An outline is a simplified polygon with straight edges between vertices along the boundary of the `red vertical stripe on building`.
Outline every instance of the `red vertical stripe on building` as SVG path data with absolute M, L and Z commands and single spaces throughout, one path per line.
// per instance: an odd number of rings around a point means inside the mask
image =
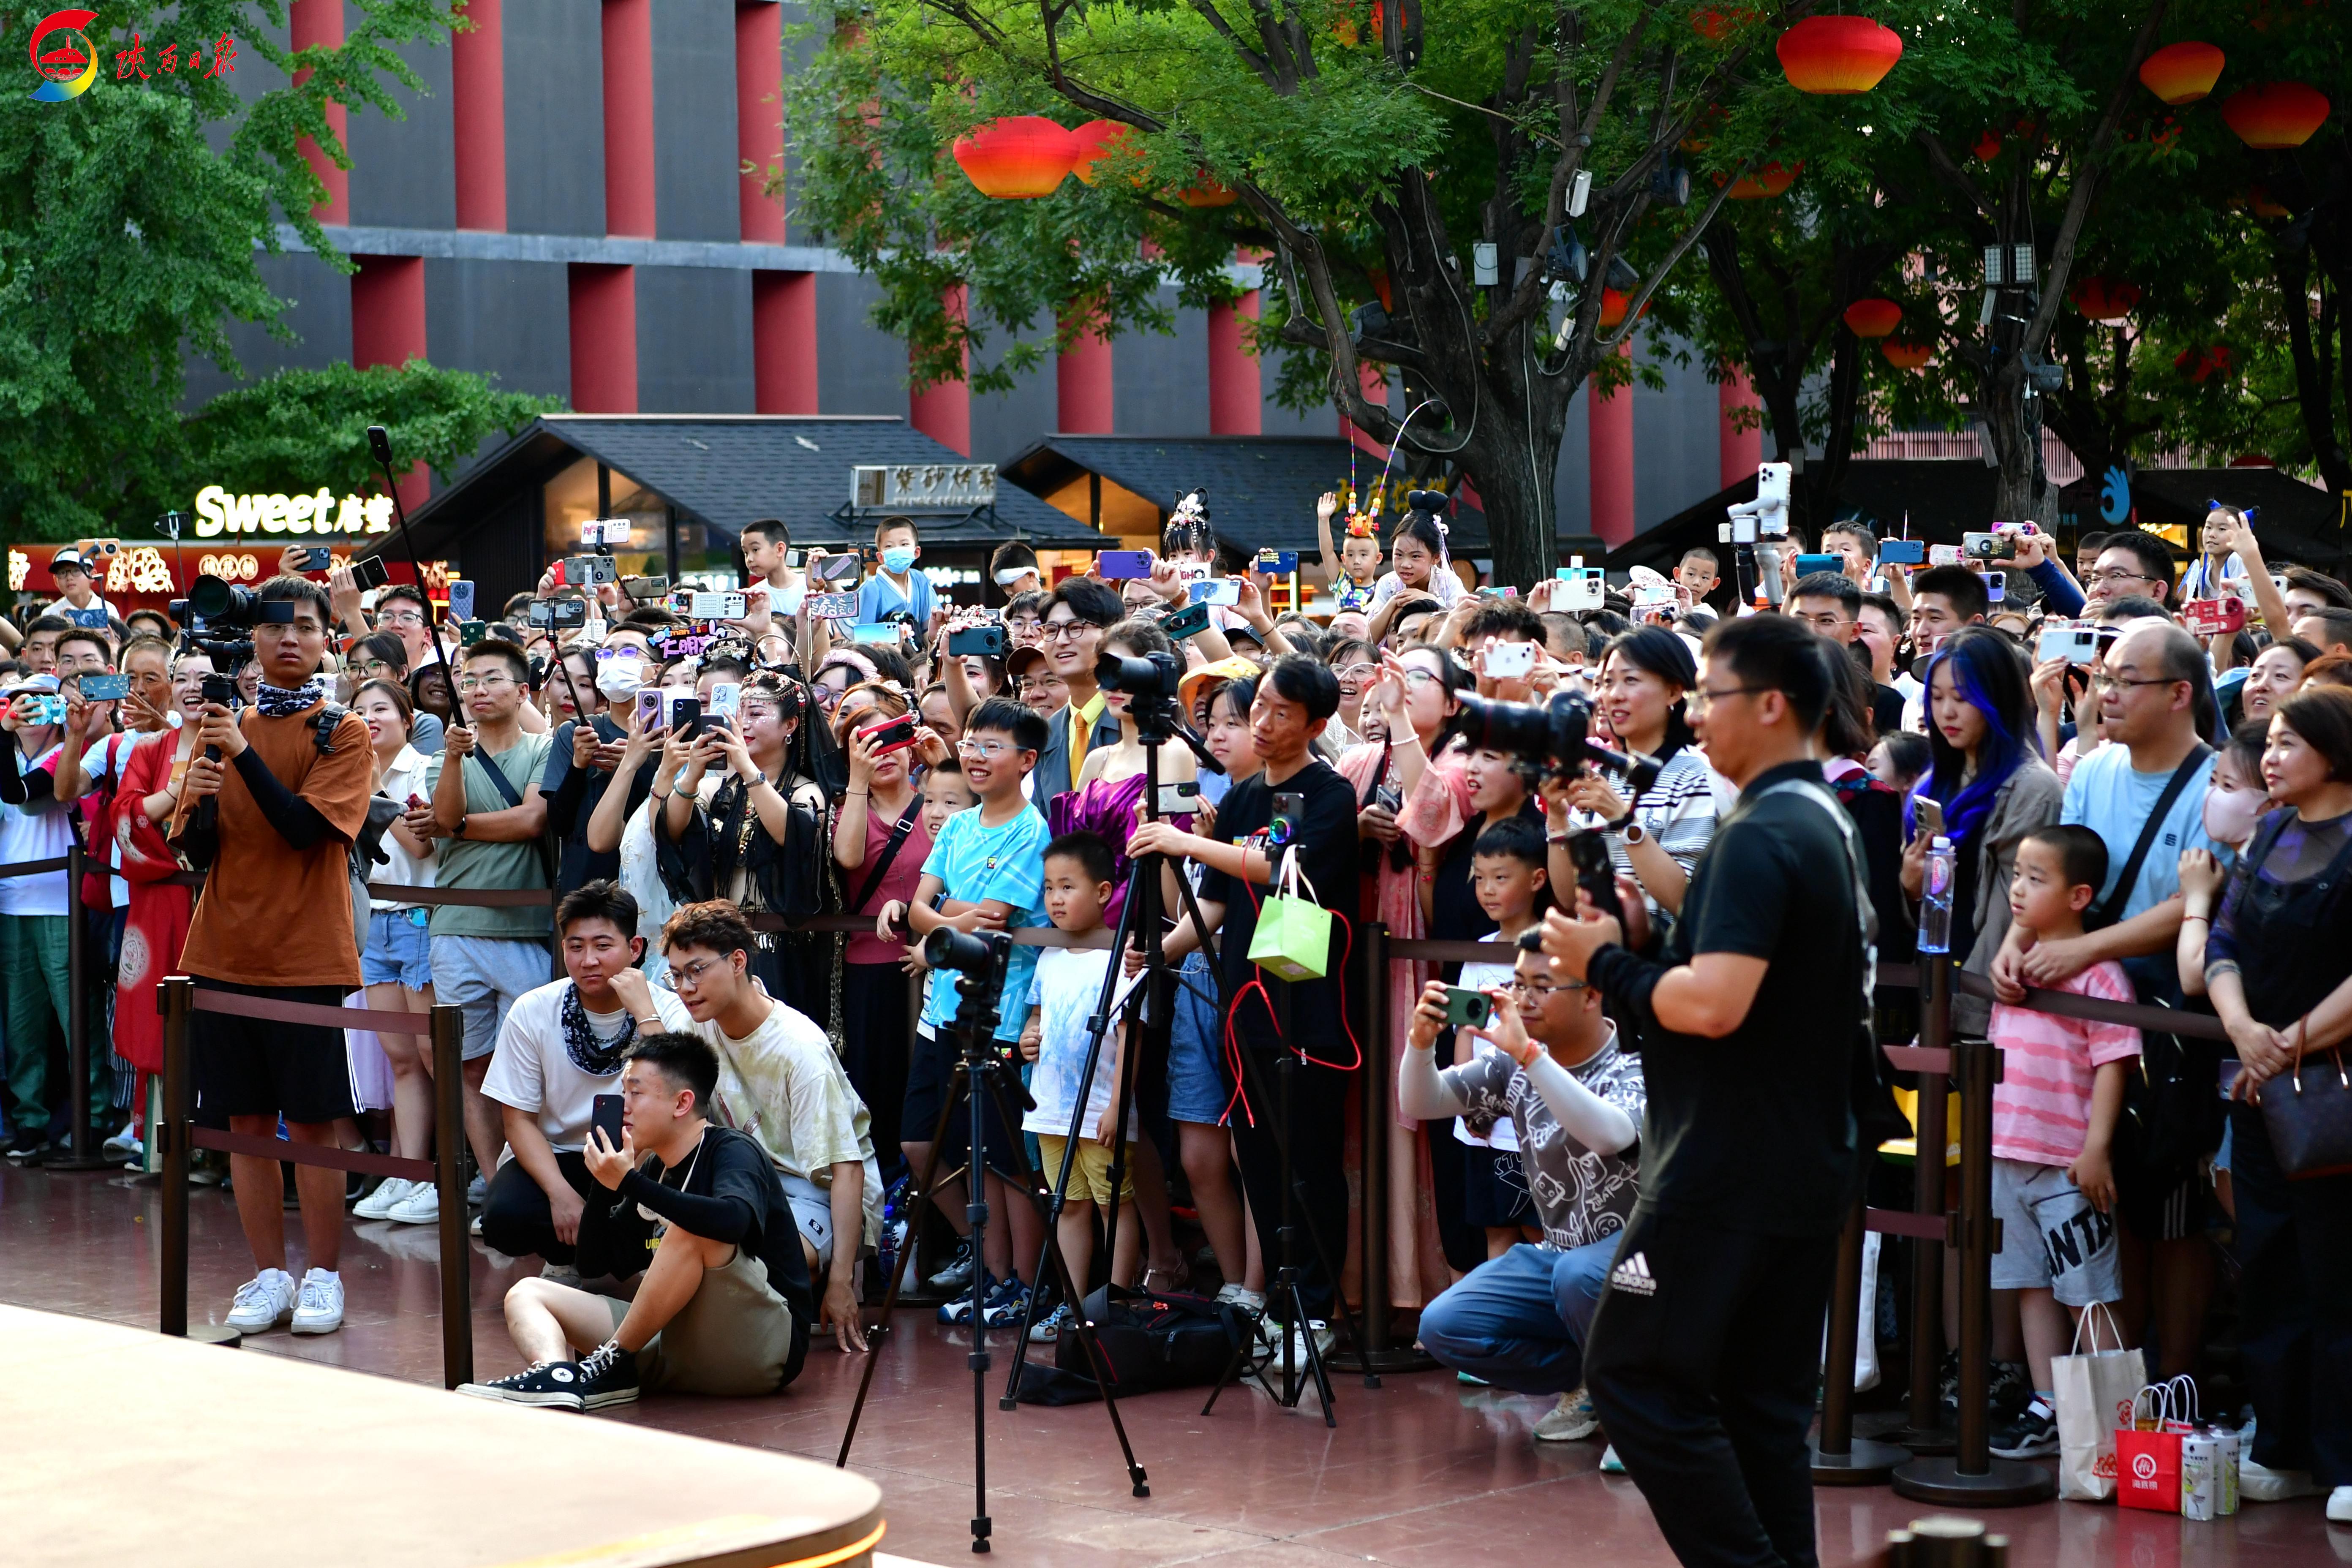
M 1074 434 L 1110 434 L 1115 427 L 1114 352 L 1112 343 L 1090 327 L 1073 345 L 1057 353 L 1057 430 Z
M 1633 395 L 1630 384 L 1606 395 L 1600 391 L 1597 376 L 1589 390 L 1591 530 L 1612 549 L 1630 541 L 1634 533 L 1633 426 Z M 1619 354 L 1630 360 L 1633 350 L 1630 342 L 1620 344 Z
M 814 415 L 819 411 L 816 331 L 816 276 L 807 272 L 754 271 L 752 275 L 755 389 L 756 412 L 765 415 Z
M 1761 459 L 1762 434 L 1760 423 L 1751 422 L 1743 430 L 1733 421 L 1734 410 L 1754 410 L 1758 404 L 1752 387 L 1738 366 L 1730 366 L 1718 386 L 1719 425 L 1719 482 L 1725 489 L 1755 478 Z
M 652 237 L 656 234 L 652 83 L 650 62 L 650 0 L 602 0 L 602 32 L 606 215 L 605 231 L 610 235 Z
M 771 0 L 739 5 L 735 14 L 736 79 L 739 159 L 755 171 L 740 176 L 740 238 L 746 242 L 785 244 L 785 212 L 782 201 L 763 194 L 770 166 L 781 167 L 783 147 L 780 90 L 782 83 L 781 5 Z
M 502 231 L 506 228 L 506 143 L 501 0 L 464 0 L 462 14 L 473 26 L 452 36 L 452 110 L 455 153 L 456 223 L 459 229 Z
M 427 359 L 425 268 L 421 257 L 357 257 L 358 270 L 351 278 L 352 363 L 362 369 L 378 365 L 401 366 L 412 360 Z M 400 479 L 397 487 L 404 508 L 415 509 L 430 497 L 428 467 L 418 461 Z
M 1262 433 L 1263 403 L 1259 361 L 1246 347 L 1242 320 L 1255 321 L 1259 315 L 1259 293 L 1251 289 L 1234 300 L 1213 304 L 1207 318 L 1209 400 L 1211 434 L 1233 436 L 1256 436 Z
M 971 404 L 968 380 L 959 379 L 940 383 L 926 391 L 909 395 L 909 423 L 916 428 L 962 455 L 971 456 Z M 951 318 L 962 321 L 968 301 L 965 289 L 959 285 L 947 292 L 942 302 Z
M 634 413 L 637 411 L 637 353 L 633 268 L 625 266 L 572 264 L 569 268 L 572 401 L 574 411 L 588 413 Z
M 341 47 L 345 38 L 341 0 L 295 0 L 290 12 L 289 43 L 295 51 L 312 47 Z M 326 151 L 307 136 L 299 142 L 304 156 L 327 189 L 327 200 L 313 208 L 313 216 L 322 224 L 346 225 L 350 222 L 349 172 L 337 165 Z M 347 114 L 343 104 L 331 102 L 325 106 L 325 117 L 334 142 L 347 146 Z M 310 73 L 307 68 L 296 74 L 297 84 L 307 81 Z

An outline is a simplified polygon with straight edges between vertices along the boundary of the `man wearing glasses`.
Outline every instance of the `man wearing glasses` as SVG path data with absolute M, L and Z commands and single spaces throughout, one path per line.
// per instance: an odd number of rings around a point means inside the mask
M 553 737 L 524 731 L 520 720 L 530 666 L 520 647 L 493 639 L 467 649 L 454 689 L 462 722 L 448 726 L 442 754 L 426 764 L 429 805 L 411 814 L 412 830 L 438 839 L 436 887 L 482 890 L 547 889 L 551 872 L 541 841 L 548 816 L 541 789 Z M 483 1183 L 495 1171 L 503 1140 L 499 1109 L 481 1091 L 499 1035 L 515 1001 L 549 981 L 550 916 L 544 904 L 512 907 L 436 906 L 429 927 L 436 1000 L 464 1010 L 463 1061 L 466 1131 Z M 437 1196 L 428 1184 L 394 1207 L 391 1218 L 422 1224 L 437 1220 Z
M 1583 1372 L 1601 1420 L 1681 1562 L 1815 1563 L 1813 1500 L 1806 1438 L 1819 1379 L 1822 1328 L 1838 1244 L 1859 1179 L 1852 1075 L 1871 1019 L 1858 849 L 1843 805 L 1826 790 L 1813 741 L 1831 696 L 1833 647 L 1788 616 L 1759 616 L 1719 622 L 1708 634 L 1688 711 L 1713 765 L 1742 789 L 1694 868 L 1678 921 L 1656 961 L 1626 946 L 1618 923 L 1580 899 L 1578 916 L 1548 915 L 1541 940 L 1557 975 L 1596 984 L 1622 1025 L 1639 1034 L 1646 1090 L 1639 1199 L 1624 1230 L 1592 1322 Z
M 2109 535 L 2084 583 L 2089 615 L 2095 617 L 2106 605 L 2128 596 L 2141 596 L 2169 608 L 2169 595 L 2173 583 L 2171 554 L 2166 545 L 2153 535 L 2131 529 Z
M 377 626 L 399 636 L 407 652 L 407 668 L 412 670 L 441 658 L 431 635 L 428 605 L 422 592 L 411 584 L 403 584 L 391 585 L 381 594 L 375 611 Z
M 1521 1244 L 1484 1264 L 1429 1304 L 1420 1321 L 1419 1342 L 1437 1361 L 1514 1393 L 1559 1395 L 1559 1402 L 1534 1426 L 1538 1441 L 1570 1441 L 1591 1436 L 1599 1424 L 1582 1387 L 1582 1350 L 1603 1283 L 1636 1197 L 1636 1151 L 1647 1094 L 1640 1060 L 1619 1048 L 1616 1027 L 1601 1011 L 1599 994 L 1583 982 L 1555 975 L 1541 951 L 1539 931 L 1531 929 L 1519 939 L 1514 979 L 1495 992 L 1491 1025 L 1467 1031 L 1492 1048 L 1471 1057 L 1457 1044 L 1454 1068 L 1437 1068 L 1433 1046 L 1445 1025 L 1447 986 L 1432 983 L 1413 1014 L 1397 1083 L 1401 1114 L 1423 1120 L 1464 1117 L 1478 1133 L 1507 1116 L 1517 1127 L 1528 1187 L 1545 1237 L 1541 1244 Z

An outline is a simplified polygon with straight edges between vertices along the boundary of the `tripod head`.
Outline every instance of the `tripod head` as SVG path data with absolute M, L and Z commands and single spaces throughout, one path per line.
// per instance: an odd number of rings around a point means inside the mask
M 1129 697 L 1129 713 L 1135 721 L 1142 745 L 1155 749 L 1172 737 L 1183 740 L 1205 769 L 1222 774 L 1225 770 L 1206 749 L 1201 738 L 1185 724 L 1179 702 L 1180 684 L 1183 670 L 1182 663 L 1172 654 L 1153 652 L 1136 658 L 1106 652 L 1098 658 L 1096 671 L 1097 683 L 1102 690 L 1121 692 Z
M 992 1065 L 1003 1060 L 1002 1050 L 990 1054 L 1000 1021 L 1000 1005 L 1013 944 L 1009 935 L 997 931 L 966 933 L 946 926 L 932 931 L 924 944 L 924 962 L 934 969 L 960 973 L 959 1007 L 947 1027 L 961 1036 L 964 1059 L 969 1066 Z M 1025 1109 L 1034 1109 L 1034 1102 L 1015 1076 L 1007 1088 Z

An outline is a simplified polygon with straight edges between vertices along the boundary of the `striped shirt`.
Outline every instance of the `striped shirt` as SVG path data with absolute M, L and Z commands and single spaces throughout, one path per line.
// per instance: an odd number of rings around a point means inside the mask
M 2139 1031 L 2127 1026 L 2073 1018 L 1995 1004 L 1987 1035 L 2003 1052 L 2000 1080 L 1994 1089 L 1992 1153 L 1997 1157 L 2056 1166 L 2067 1166 L 2080 1156 L 2085 1142 L 2095 1068 L 2108 1062 L 2134 1058 L 2140 1054 Z M 2128 1003 L 2137 1000 L 2121 963 L 2105 960 L 2050 989 L 2102 1000 Z
M 1718 813 L 1718 800 L 1714 786 L 1715 774 L 1704 753 L 1696 745 L 1685 745 L 1667 761 L 1654 783 L 1642 794 L 1633 812 L 1639 824 L 1682 868 L 1687 878 L 1710 840 Z M 1610 840 L 1611 858 L 1618 873 L 1634 875 L 1629 852 L 1621 837 Z

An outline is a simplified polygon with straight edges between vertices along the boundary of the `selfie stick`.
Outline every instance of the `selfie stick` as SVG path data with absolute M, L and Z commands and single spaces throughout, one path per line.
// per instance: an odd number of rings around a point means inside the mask
M 366 433 L 372 454 L 383 470 L 387 492 L 394 504 L 401 535 L 411 563 L 415 584 L 425 603 L 428 632 L 437 633 L 437 616 L 406 521 L 404 510 L 392 468 L 392 450 L 385 426 L 371 425 Z M 439 647 L 436 634 L 432 640 L 437 653 Z

